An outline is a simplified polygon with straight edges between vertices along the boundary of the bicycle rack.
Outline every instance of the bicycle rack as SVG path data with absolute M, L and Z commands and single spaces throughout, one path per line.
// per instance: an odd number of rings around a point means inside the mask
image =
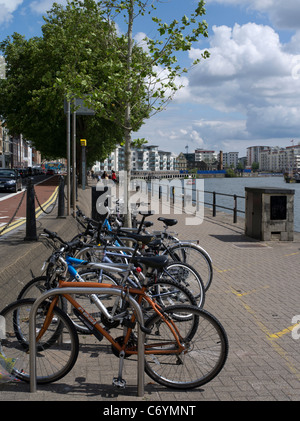
M 38 308 L 41 303 L 48 298 L 54 295 L 73 294 L 109 294 L 121 296 L 123 297 L 123 290 L 108 288 L 67 287 L 65 288 L 56 288 L 42 294 L 34 303 L 30 313 L 29 324 L 29 332 L 30 372 L 30 392 L 35 393 L 37 389 L 36 372 L 36 323 L 35 321 Z M 139 326 L 143 326 L 143 315 L 140 307 L 136 301 L 130 296 L 126 294 L 125 298 L 134 309 L 136 312 L 138 322 L 138 358 L 137 381 L 137 387 L 138 391 L 137 396 L 142 397 L 144 396 L 144 334 Z

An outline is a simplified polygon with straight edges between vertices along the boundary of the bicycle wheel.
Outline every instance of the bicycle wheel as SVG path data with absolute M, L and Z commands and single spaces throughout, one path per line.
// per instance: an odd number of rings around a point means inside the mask
M 17 300 L 23 299 L 26 298 L 36 298 L 40 297 L 41 294 L 47 291 L 47 287 L 46 285 L 47 281 L 47 277 L 45 276 L 40 276 L 38 277 L 32 278 L 22 289 L 19 294 L 17 298 Z
M 171 388 L 180 389 L 189 389 L 201 386 L 207 383 L 217 376 L 224 366 L 228 355 L 228 341 L 226 333 L 219 321 L 209 313 L 196 307 L 184 306 L 179 305 L 166 308 L 164 313 L 169 319 L 173 321 L 180 334 L 180 343 L 185 347 L 184 351 L 179 352 L 177 344 L 171 331 L 167 325 L 159 315 L 154 315 L 145 324 L 145 326 L 153 332 L 145 336 L 145 371 L 151 378 L 160 384 Z M 184 318 L 186 314 L 192 314 L 192 317 Z M 178 320 L 178 314 L 183 315 Z
M 159 281 L 170 279 L 179 283 L 186 287 L 192 294 L 196 300 L 198 308 L 202 308 L 205 301 L 205 289 L 201 278 L 194 268 L 185 263 L 175 261 L 168 264 L 158 278 Z
M 176 261 L 180 261 L 186 263 L 194 268 L 201 277 L 206 291 L 207 291 L 211 284 L 213 277 L 213 272 L 212 261 L 210 257 L 206 251 L 198 245 L 191 243 L 184 242 L 180 242 L 169 246 L 163 254 L 168 254 L 172 260 Z
M 27 298 L 39 298 L 43 293 L 47 291 L 47 281 L 48 277 L 46 276 L 40 276 L 32 279 L 23 287 L 19 294 L 17 298 L 17 300 L 19 300 Z M 58 307 L 60 307 L 65 313 L 67 310 L 67 303 L 65 299 L 63 297 L 59 296 Z M 54 284 L 53 287 L 55 287 Z
M 65 376 L 73 367 L 78 357 L 79 346 L 78 335 L 72 323 L 67 315 L 58 307 L 54 307 L 52 320 L 47 330 L 37 343 L 36 364 L 37 383 L 42 384 L 54 382 Z M 13 359 L 13 366 L 11 374 L 19 379 L 29 382 L 30 378 L 29 361 L 29 318 L 31 309 L 35 300 L 33 299 L 23 299 L 12 303 L 2 310 L 0 314 L 5 320 L 5 337 L 0 339 L 0 356 L 6 359 Z M 36 332 L 38 333 L 44 322 L 49 303 L 45 302 L 38 309 L 36 317 Z
M 150 295 L 153 301 L 154 299 L 160 307 L 164 308 L 175 305 L 182 304 L 197 306 L 197 302 L 195 298 L 191 292 L 183 285 L 171 279 L 165 279 L 161 280 L 154 280 L 150 281 L 147 285 L 147 291 Z M 145 309 L 144 305 L 143 307 L 144 311 Z

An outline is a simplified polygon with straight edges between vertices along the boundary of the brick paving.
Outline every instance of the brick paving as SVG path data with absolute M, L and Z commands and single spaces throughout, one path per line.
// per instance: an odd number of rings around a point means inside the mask
M 112 387 L 112 378 L 118 374 L 118 359 L 112 354 L 106 341 L 89 343 L 84 336 L 80 336 L 81 349 L 77 363 L 68 375 L 56 383 L 37 387 L 37 393 L 30 393 L 29 385 L 21 383 L 9 383 L 0 385 L 0 401 L 96 401 L 104 403 L 148 402 L 168 402 L 239 401 L 298 401 L 300 397 L 300 364 L 299 341 L 292 337 L 293 317 L 300 314 L 300 284 L 299 280 L 300 266 L 300 233 L 296 233 L 292 242 L 269 241 L 265 243 L 244 236 L 244 220 L 240 217 L 235 225 L 232 221 L 232 216 L 220 212 L 213 218 L 210 210 L 206 209 L 203 223 L 195 226 L 187 226 L 184 222 L 185 215 L 176 215 L 178 222 L 175 229 L 181 239 L 197 241 L 207 250 L 213 260 L 214 276 L 212 284 L 206 295 L 205 308 L 219 319 L 227 332 L 230 347 L 227 363 L 217 378 L 200 388 L 187 392 L 168 389 L 155 383 L 145 375 L 144 397 L 137 397 L 136 361 L 125 360 L 124 371 L 127 387 L 123 390 Z M 0 308 L 14 300 L 19 290 L 31 277 L 32 272 L 37 276 L 43 261 L 50 252 L 40 242 L 28 243 L 23 241 L 24 231 L 20 229 L 0 238 L 0 256 L 1 260 L 0 279 Z M 78 231 L 74 218 L 56 219 L 55 209 L 51 215 L 45 215 L 38 219 L 38 232 L 44 227 L 55 230 L 68 239 Z M 79 205 L 87 215 L 90 211 L 91 191 L 89 187 L 85 191 L 79 190 Z M 156 215 L 150 218 L 160 228 Z

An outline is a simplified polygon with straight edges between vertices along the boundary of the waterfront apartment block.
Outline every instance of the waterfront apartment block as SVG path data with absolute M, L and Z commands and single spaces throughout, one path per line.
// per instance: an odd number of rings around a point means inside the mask
M 150 145 L 144 145 L 138 148 L 132 148 L 132 152 L 131 159 L 132 165 L 131 169 L 134 171 L 173 171 L 175 168 L 175 159 L 176 157 L 173 153 L 159 150 L 157 145 L 148 146 Z M 98 173 L 98 172 L 115 170 L 116 171 L 121 171 L 125 169 L 125 148 L 120 146 L 115 149 L 103 162 L 96 162 L 93 168 L 94 172 Z
M 216 161 L 217 159 L 217 154 L 215 151 L 211 150 L 196 149 L 195 152 L 195 161 L 202 161 L 206 163 L 211 163 Z
M 293 145 L 285 148 L 277 147 L 258 146 L 252 147 L 247 148 L 247 165 L 251 166 L 253 162 L 259 163 L 259 169 L 262 171 L 283 172 L 290 171 L 300 172 L 300 145 Z
M 237 152 L 223 152 L 223 166 L 224 168 L 228 168 L 233 167 L 231 168 L 236 168 L 239 162 L 239 153 Z

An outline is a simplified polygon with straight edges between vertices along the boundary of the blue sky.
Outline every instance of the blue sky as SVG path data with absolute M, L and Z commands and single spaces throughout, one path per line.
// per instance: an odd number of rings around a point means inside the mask
M 203 50 L 208 49 L 212 55 L 209 59 L 202 62 L 187 74 L 183 80 L 185 87 L 181 89 L 166 110 L 151 118 L 134 137 L 145 137 L 150 144 L 156 144 L 163 150 L 171 151 L 176 154 L 187 151 L 192 152 L 197 148 L 228 152 L 237 151 L 240 156 L 246 156 L 246 147 L 257 145 L 290 146 L 292 138 L 296 143 L 300 141 L 300 15 L 299 0 L 207 0 L 205 18 L 209 26 L 209 38 L 200 40 L 193 48 L 189 54 L 181 55 L 180 61 L 187 65 L 200 55 Z M 41 34 L 42 16 L 53 5 L 51 0 L 0 0 L 0 41 L 16 31 L 28 38 Z M 195 0 L 164 0 L 157 4 L 157 15 L 167 22 L 175 17 L 179 18 L 185 14 L 188 15 L 196 4 Z M 144 20 L 133 29 L 138 39 L 143 33 L 151 37 L 151 29 Z

